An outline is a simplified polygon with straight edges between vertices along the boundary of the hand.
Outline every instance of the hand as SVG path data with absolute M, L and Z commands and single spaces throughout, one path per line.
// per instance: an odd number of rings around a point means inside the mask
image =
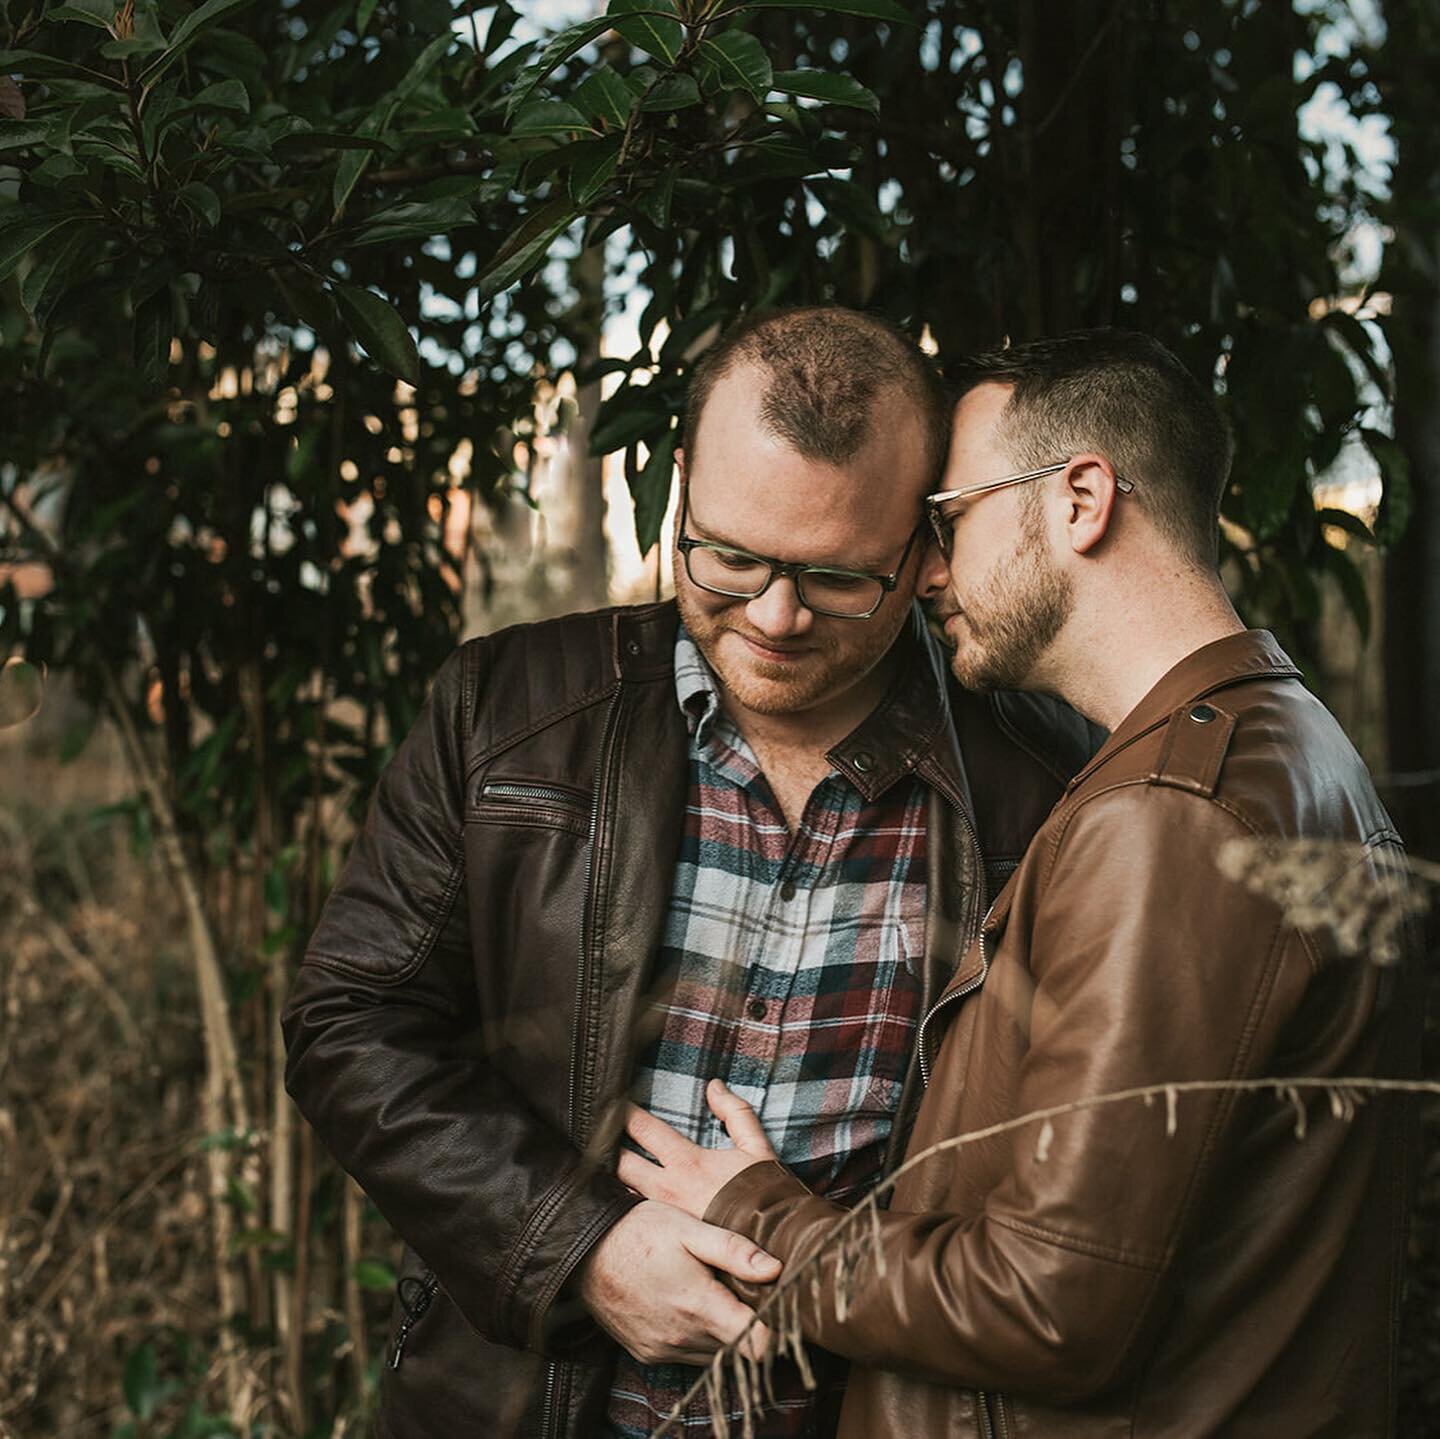
M 735 1148 L 719 1150 L 705 1149 L 688 1140 L 666 1122 L 631 1104 L 627 1112 L 627 1134 L 660 1162 L 654 1163 L 628 1150 L 621 1152 L 617 1173 L 622 1182 L 649 1199 L 659 1200 L 701 1220 L 714 1196 L 739 1172 L 757 1163 L 777 1159 L 752 1108 L 716 1078 L 708 1083 L 705 1096 L 713 1113 L 722 1120 Z
M 739 1234 L 701 1222 L 665 1204 L 648 1201 L 633 1207 L 602 1239 L 580 1269 L 579 1294 L 601 1326 L 639 1362 L 647 1364 L 674 1362 L 702 1365 L 746 1328 L 754 1312 L 713 1277 L 712 1268 L 752 1283 L 773 1283 L 780 1271 L 780 1263 Z M 747 1356 L 759 1360 L 769 1345 L 768 1328 L 756 1324 L 740 1347 Z

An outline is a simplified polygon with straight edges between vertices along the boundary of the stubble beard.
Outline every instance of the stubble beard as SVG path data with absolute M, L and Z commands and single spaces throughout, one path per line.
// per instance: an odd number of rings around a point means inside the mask
M 961 610 L 955 627 L 963 628 L 950 664 L 957 681 L 971 690 L 1025 689 L 1038 664 L 1071 615 L 1074 602 L 1073 581 L 1057 569 L 1046 552 L 1038 529 L 1027 524 L 1015 552 L 996 566 Z
M 771 717 L 801 713 L 848 689 L 878 664 L 893 644 L 909 608 L 902 612 L 899 621 L 887 622 L 881 613 L 865 621 L 836 621 L 863 631 L 864 645 L 844 646 L 834 634 L 811 632 L 802 641 L 808 652 L 799 662 L 775 664 L 748 653 L 742 659 L 734 656 L 734 648 L 743 642 L 737 638 L 727 647 L 722 643 L 727 635 L 745 636 L 753 632 L 727 608 L 718 614 L 678 584 L 676 598 L 684 626 L 731 699 L 745 710 Z M 763 636 L 752 634 L 762 644 Z

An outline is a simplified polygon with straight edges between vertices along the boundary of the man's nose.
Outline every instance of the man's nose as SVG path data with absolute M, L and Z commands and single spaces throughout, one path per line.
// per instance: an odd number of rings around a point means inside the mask
M 771 639 L 784 639 L 808 632 L 814 624 L 814 614 L 800 601 L 796 581 L 791 577 L 777 576 L 763 594 L 750 601 L 745 610 L 747 620 L 759 631 Z
M 942 594 L 950 582 L 951 574 L 949 562 L 932 536 L 927 544 L 921 558 L 916 588 L 917 595 L 923 599 L 933 599 Z

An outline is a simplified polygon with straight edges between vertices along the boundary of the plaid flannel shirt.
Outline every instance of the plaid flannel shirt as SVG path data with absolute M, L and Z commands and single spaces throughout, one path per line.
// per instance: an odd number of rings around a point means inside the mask
M 793 837 L 748 744 L 723 709 L 713 673 L 682 626 L 676 645 L 676 692 L 691 731 L 689 792 L 685 828 L 658 965 L 660 1033 L 639 1057 L 631 1098 L 704 1147 L 720 1147 L 730 1142 L 704 1101 L 705 1082 L 718 1076 L 753 1106 L 781 1161 L 817 1192 L 851 1203 L 878 1180 L 918 1021 L 918 969 L 925 939 L 927 786 L 909 769 L 870 803 L 837 771 L 815 786 Z M 785 1439 L 830 1432 L 843 1388 L 844 1368 L 833 1356 L 815 1355 L 820 1391 L 809 1393 L 789 1360 L 775 1364 L 776 1402 L 755 1418 L 757 1439 Z M 618 1439 L 647 1437 L 701 1371 L 682 1365 L 642 1366 L 623 1353 L 613 1381 L 606 1433 Z M 928 664 L 903 665 L 895 684 L 930 686 L 936 706 L 943 702 Z M 709 1434 L 714 1419 L 702 1400 L 684 1418 L 687 1432 Z

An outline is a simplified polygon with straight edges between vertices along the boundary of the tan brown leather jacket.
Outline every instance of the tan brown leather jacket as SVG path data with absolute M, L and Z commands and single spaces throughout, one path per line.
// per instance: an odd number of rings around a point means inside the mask
M 1057 1118 L 1042 1142 L 1038 1124 L 935 1157 L 901 1179 L 880 1230 L 886 1268 L 859 1292 L 843 1324 L 827 1301 L 804 1319 L 808 1337 L 855 1360 L 841 1424 L 842 1437 L 995 1435 L 1045 1439 L 1362 1436 L 1390 1434 L 1409 1127 L 1406 1103 L 1374 1100 L 1346 1122 L 1321 1094 L 1309 1101 L 1306 1137 L 1297 1139 L 1295 1113 L 1275 1096 L 1209 1092 L 1180 1096 L 1169 1131 L 1167 1104 L 1132 1101 Z M 1355 752 L 1269 634 L 1249 631 L 1199 649 L 1164 677 L 1071 784 L 983 923 L 981 936 L 921 1026 L 920 1051 L 928 1084 L 907 1152 L 1052 1105 L 1145 1084 L 1265 1076 L 1409 1075 L 1418 1071 L 1418 1012 L 1405 993 L 1414 959 L 1389 968 L 1339 954 L 1326 934 L 1296 930 L 1275 904 L 1220 874 L 1215 851 L 1232 837 L 1327 838 L 1355 843 L 1376 876 L 1400 863 L 1400 844 Z M 804 1252 L 838 1213 L 773 1163 L 746 1170 L 717 1196 L 705 1218 L 747 1234 L 786 1261 Z

